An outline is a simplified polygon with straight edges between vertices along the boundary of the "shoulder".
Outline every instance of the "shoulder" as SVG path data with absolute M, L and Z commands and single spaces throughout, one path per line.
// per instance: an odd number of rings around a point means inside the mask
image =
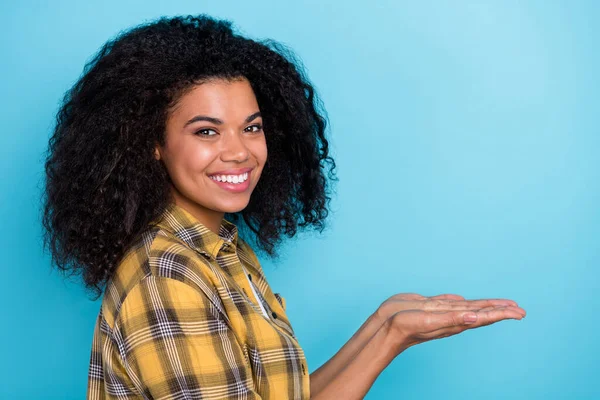
M 171 232 L 159 229 L 154 238 L 151 245 L 148 249 L 147 257 L 149 266 L 149 273 L 155 276 L 162 277 L 176 278 L 184 281 L 190 277 L 188 269 L 194 269 L 196 273 L 199 273 L 203 266 L 210 265 L 209 261 L 199 252 L 190 246 Z
M 116 319 L 125 300 L 134 292 L 138 292 L 149 283 L 165 285 L 180 290 L 185 287 L 207 297 L 212 302 L 219 303 L 219 297 L 210 277 L 210 264 L 203 256 L 172 233 L 159 227 L 155 227 L 146 231 L 133 243 L 129 246 L 106 287 L 102 303 L 102 309 L 109 326 L 113 327 Z
M 209 316 L 213 319 L 223 319 L 217 308 L 213 307 L 209 298 L 201 291 L 189 284 L 176 279 L 162 276 L 149 275 L 136 284 L 128 293 L 122 303 L 113 328 L 126 324 L 132 327 L 138 327 L 159 326 L 161 322 L 176 321 L 181 318 L 185 320 L 192 317 Z

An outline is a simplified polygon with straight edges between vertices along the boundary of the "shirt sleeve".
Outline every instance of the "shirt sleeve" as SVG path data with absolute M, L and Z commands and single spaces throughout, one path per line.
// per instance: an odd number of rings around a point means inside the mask
M 144 279 L 131 290 L 124 301 L 115 324 L 115 338 L 124 366 L 137 389 L 149 399 L 242 399 L 257 400 L 262 399 L 255 391 L 248 359 L 235 335 L 221 315 L 204 293 L 183 282 L 171 278 L 150 276 Z

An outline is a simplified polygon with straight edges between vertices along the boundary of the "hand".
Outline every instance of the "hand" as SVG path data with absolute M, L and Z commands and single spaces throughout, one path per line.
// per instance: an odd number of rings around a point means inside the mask
M 428 297 L 413 293 L 400 293 L 392 296 L 384 301 L 377 310 L 374 316 L 382 323 L 384 322 L 394 314 L 401 311 L 410 310 L 439 311 L 447 311 L 454 310 L 458 311 L 465 310 L 480 310 L 484 308 L 499 306 L 513 306 L 518 307 L 517 303 L 511 300 L 503 299 L 466 300 L 461 296 L 453 294 L 444 294 Z M 524 310 L 520 310 L 525 314 Z
M 462 296 L 447 294 L 429 297 L 411 293 L 396 294 L 384 301 L 374 315 L 380 321 L 388 323 L 390 332 L 397 342 L 400 352 L 416 344 L 457 334 L 465 330 L 489 325 L 504 319 L 522 319 L 526 314 L 525 310 L 521 308 L 512 300 L 504 299 L 465 300 Z M 476 317 L 476 321 L 465 321 L 464 315 L 472 314 Z

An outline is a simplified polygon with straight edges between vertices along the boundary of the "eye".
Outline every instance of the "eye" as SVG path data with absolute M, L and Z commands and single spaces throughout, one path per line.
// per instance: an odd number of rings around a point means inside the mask
M 261 124 L 256 124 L 249 126 L 244 130 L 248 132 L 257 133 L 262 131 L 263 127 Z M 252 129 L 249 131 L 248 130 L 248 129 Z
M 214 136 L 216 133 L 217 132 L 212 129 L 204 128 L 206 129 L 201 129 L 195 132 L 196 135 L 201 136 Z M 214 134 L 208 134 L 205 132 L 214 132 Z

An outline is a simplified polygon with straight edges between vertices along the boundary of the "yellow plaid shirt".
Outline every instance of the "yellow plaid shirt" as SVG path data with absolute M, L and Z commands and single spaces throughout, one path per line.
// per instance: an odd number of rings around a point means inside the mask
M 127 252 L 106 286 L 94 331 L 88 378 L 87 399 L 310 399 L 309 377 L 306 359 L 285 312 L 285 299 L 272 291 L 255 254 L 248 244 L 238 237 L 237 227 L 224 219 L 218 235 L 211 231 L 181 207 L 171 203 L 155 226 L 149 228 Z

